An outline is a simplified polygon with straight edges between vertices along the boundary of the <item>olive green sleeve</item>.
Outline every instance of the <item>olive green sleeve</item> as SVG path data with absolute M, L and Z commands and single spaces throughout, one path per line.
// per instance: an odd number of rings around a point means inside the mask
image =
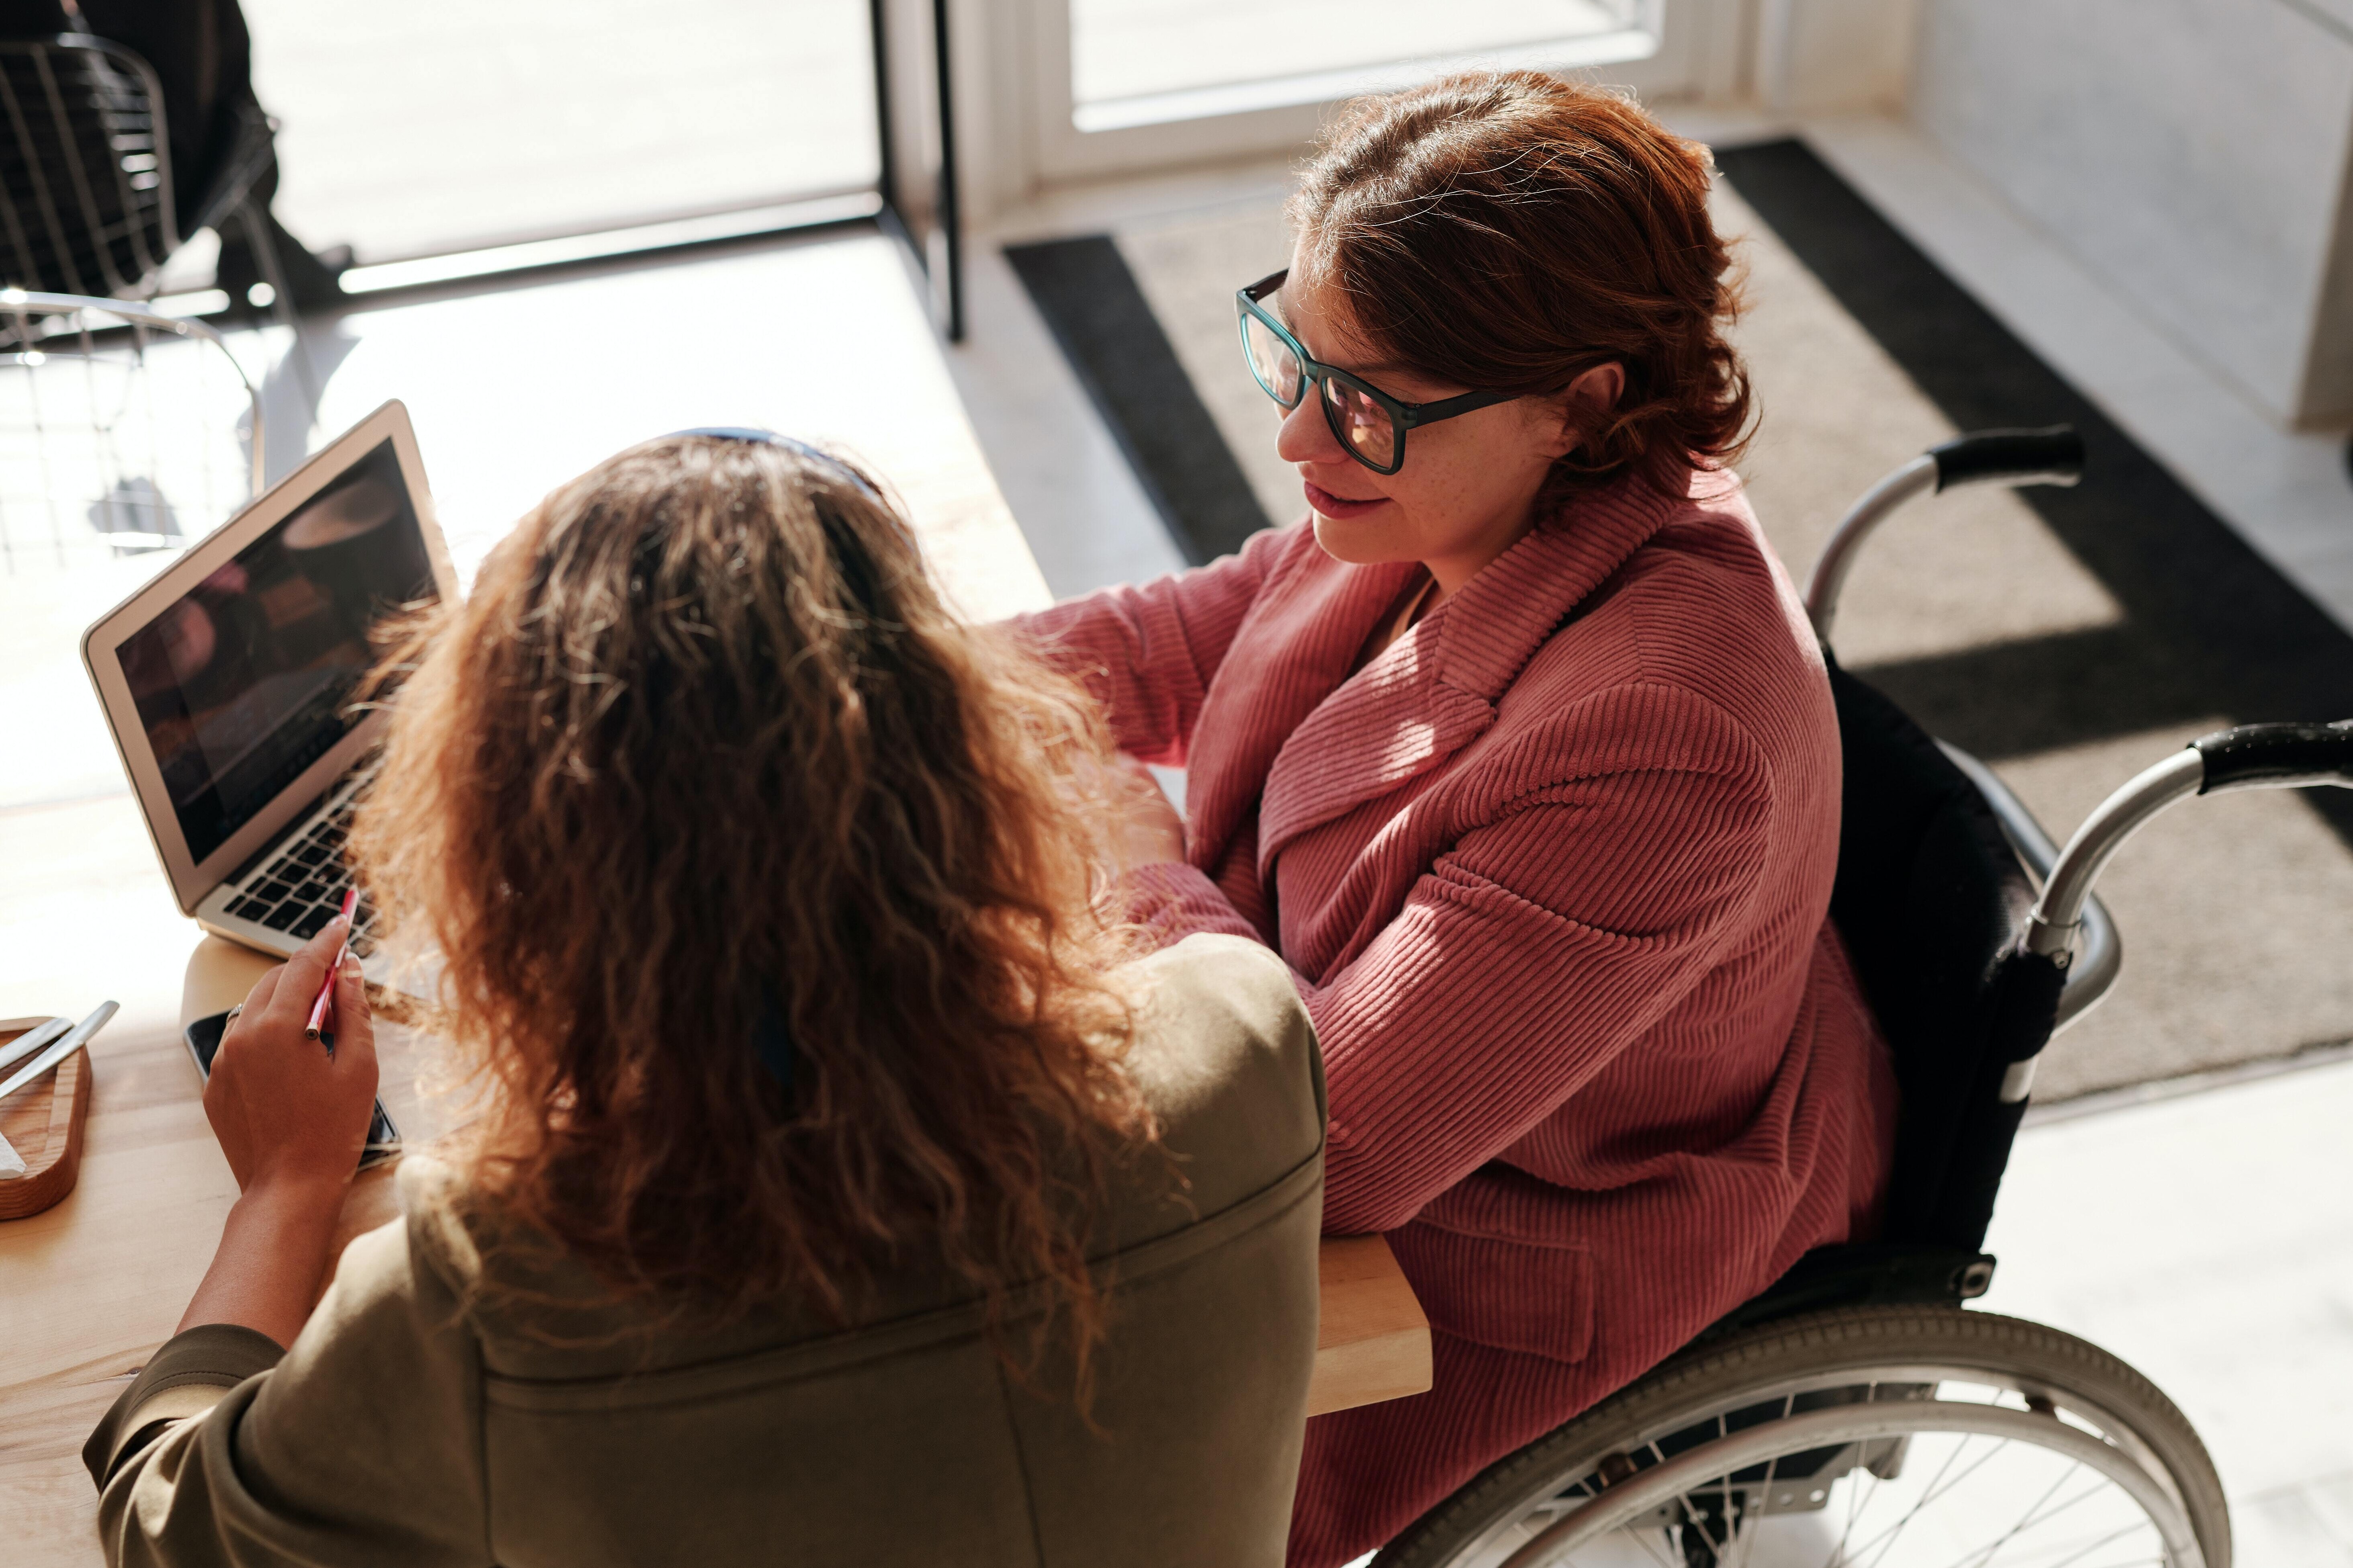
M 206 1324 L 179 1332 L 158 1350 L 109 1410 L 81 1451 L 85 1466 L 101 1489 L 113 1472 L 176 1423 L 205 1413 L 238 1384 L 274 1367 L 285 1353 L 274 1340 L 243 1325 Z
M 481 1462 L 480 1358 L 453 1290 L 436 1270 L 415 1262 L 410 1226 L 395 1223 L 354 1240 L 344 1253 L 333 1282 L 294 1344 L 274 1366 L 254 1367 L 261 1350 L 219 1325 L 175 1338 L 150 1367 L 165 1366 L 144 1395 L 135 1383 L 85 1451 L 102 1481 L 99 1524 L 109 1564 L 185 1565 L 338 1564 L 338 1568 L 482 1568 L 491 1561 Z M 169 1413 L 175 1386 L 189 1404 L 212 1397 L 201 1413 Z

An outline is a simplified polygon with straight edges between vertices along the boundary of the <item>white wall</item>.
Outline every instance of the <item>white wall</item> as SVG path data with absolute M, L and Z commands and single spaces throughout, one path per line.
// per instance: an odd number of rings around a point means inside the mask
M 1919 0 L 1760 0 L 1756 32 L 1755 95 L 1767 109 L 1796 114 L 1868 109 L 1898 110 L 1905 99 L 1915 50 Z
M 1915 122 L 2209 363 L 2242 385 L 2283 421 L 2327 425 L 2353 416 L 2353 261 L 2345 195 L 2353 114 L 2353 0 L 1926 0 L 1913 98 Z

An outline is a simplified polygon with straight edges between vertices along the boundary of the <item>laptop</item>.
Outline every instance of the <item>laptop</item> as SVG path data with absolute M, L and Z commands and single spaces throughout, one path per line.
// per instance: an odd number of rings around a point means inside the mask
M 290 955 L 332 918 L 351 880 L 341 852 L 351 814 L 388 715 L 356 704 L 357 688 L 380 653 L 370 634 L 405 605 L 456 599 L 457 583 L 434 513 L 408 414 L 398 401 L 386 403 L 194 547 L 84 634 L 82 656 L 179 908 L 206 931 L 274 955 Z M 386 981 L 372 935 L 375 911 L 362 900 L 351 945 L 373 981 Z

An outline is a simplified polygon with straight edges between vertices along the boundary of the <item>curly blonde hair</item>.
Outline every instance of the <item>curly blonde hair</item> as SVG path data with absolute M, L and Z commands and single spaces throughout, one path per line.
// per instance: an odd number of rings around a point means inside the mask
M 353 864 L 395 935 L 429 941 L 446 964 L 432 1024 L 478 1073 L 486 1109 L 459 1152 L 471 1197 L 545 1233 L 617 1292 L 723 1319 L 784 1294 L 847 1320 L 881 1261 L 917 1246 L 1000 1305 L 1011 1289 L 1042 1280 L 1085 1348 L 1103 1322 L 1072 1201 L 1100 1194 L 1102 1150 L 1152 1137 L 1151 1117 L 1121 1068 L 1132 1012 L 1108 977 L 1121 933 L 1090 911 L 1089 884 L 1104 843 L 1094 776 L 1107 744 L 1088 698 L 994 632 L 957 624 L 928 582 L 913 535 L 869 476 L 822 454 L 770 444 L 686 435 L 629 448 L 549 496 L 487 560 L 469 598 L 413 625 L 385 667 L 400 674 L 384 762 L 351 836 Z

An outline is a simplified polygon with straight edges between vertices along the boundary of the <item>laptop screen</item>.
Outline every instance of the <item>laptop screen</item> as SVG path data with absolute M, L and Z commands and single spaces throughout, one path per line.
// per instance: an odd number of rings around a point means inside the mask
M 358 721 L 349 699 L 375 659 L 370 629 L 400 605 L 436 599 L 430 557 L 389 438 L 356 461 L 332 483 L 118 647 L 121 668 L 193 860 L 200 863 L 336 744 Z

